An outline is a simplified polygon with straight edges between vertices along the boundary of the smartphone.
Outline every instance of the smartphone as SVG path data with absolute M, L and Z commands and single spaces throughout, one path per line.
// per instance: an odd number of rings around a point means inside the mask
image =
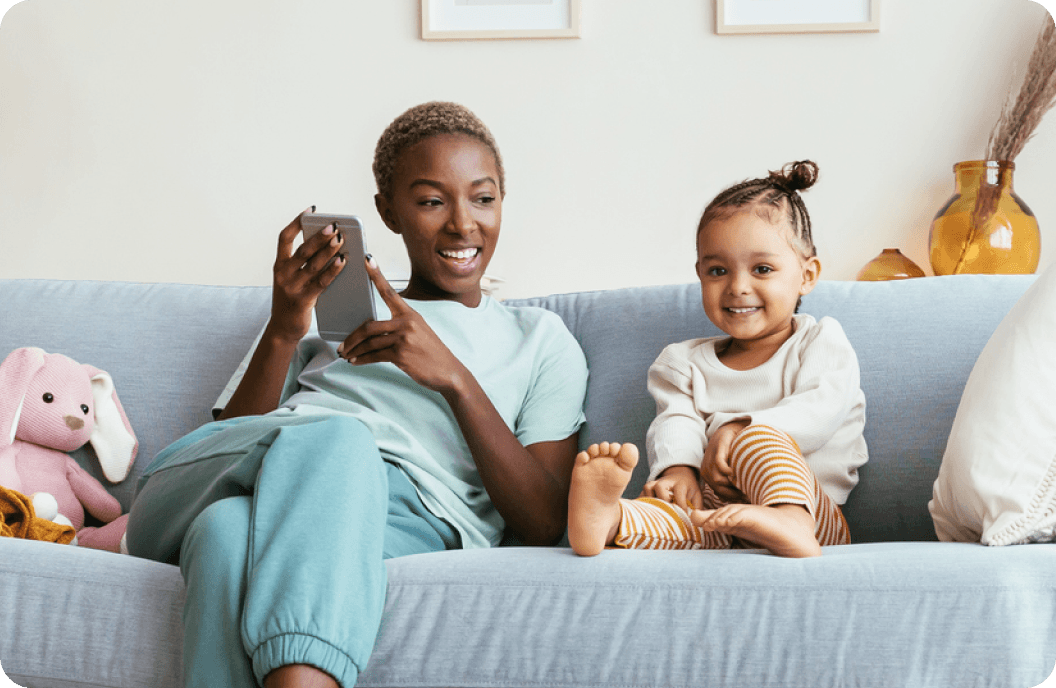
M 354 330 L 366 321 L 376 319 L 374 288 L 365 267 L 366 248 L 362 223 L 357 216 L 312 213 L 302 215 L 300 220 L 305 241 L 332 223 L 342 235 L 343 243 L 337 255 L 345 256 L 346 265 L 317 300 L 315 308 L 319 333 L 324 340 L 332 342 L 341 342 Z

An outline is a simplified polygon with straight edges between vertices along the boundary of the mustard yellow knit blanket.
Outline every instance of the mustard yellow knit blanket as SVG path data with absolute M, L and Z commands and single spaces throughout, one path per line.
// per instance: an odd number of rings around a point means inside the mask
M 61 525 L 36 516 L 30 499 L 19 492 L 0 486 L 0 536 L 39 540 L 66 544 L 72 541 L 76 532 L 72 526 Z

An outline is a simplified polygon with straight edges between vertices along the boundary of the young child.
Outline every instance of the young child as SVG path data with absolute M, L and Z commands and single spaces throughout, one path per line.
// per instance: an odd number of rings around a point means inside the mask
M 815 184 L 819 167 L 809 160 L 726 189 L 706 207 L 697 229 L 697 268 L 706 316 L 728 336 L 696 339 L 667 346 L 648 371 L 648 386 L 659 411 L 647 434 L 650 478 L 638 500 L 621 499 L 639 457 L 634 444 L 600 443 L 577 455 L 569 501 L 569 541 L 576 553 L 591 557 L 607 546 L 646 549 L 762 547 L 784 557 L 820 556 L 820 546 L 851 542 L 840 508 L 857 482 L 857 469 L 868 460 L 863 433 L 865 401 L 860 389 L 858 360 L 838 321 L 797 313 L 801 298 L 813 289 L 820 275 L 808 214 L 799 193 Z

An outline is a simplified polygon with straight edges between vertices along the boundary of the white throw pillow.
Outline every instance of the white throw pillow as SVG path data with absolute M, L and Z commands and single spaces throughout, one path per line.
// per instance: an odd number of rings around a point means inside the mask
M 978 358 L 965 387 L 929 505 L 938 538 L 944 541 L 977 542 L 993 545 L 1056 541 L 1056 265 L 1049 268 L 1024 294 L 999 325 Z

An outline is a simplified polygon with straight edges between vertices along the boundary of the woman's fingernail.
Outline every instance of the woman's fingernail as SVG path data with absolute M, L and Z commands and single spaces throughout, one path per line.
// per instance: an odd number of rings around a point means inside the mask
M 376 261 L 370 253 L 365 256 L 367 262 L 372 268 L 377 269 L 378 265 Z
M 316 205 L 312 205 L 311 208 L 311 212 L 314 213 L 316 212 Z
M 325 235 L 332 235 L 335 231 L 335 224 L 328 224 L 321 232 Z

